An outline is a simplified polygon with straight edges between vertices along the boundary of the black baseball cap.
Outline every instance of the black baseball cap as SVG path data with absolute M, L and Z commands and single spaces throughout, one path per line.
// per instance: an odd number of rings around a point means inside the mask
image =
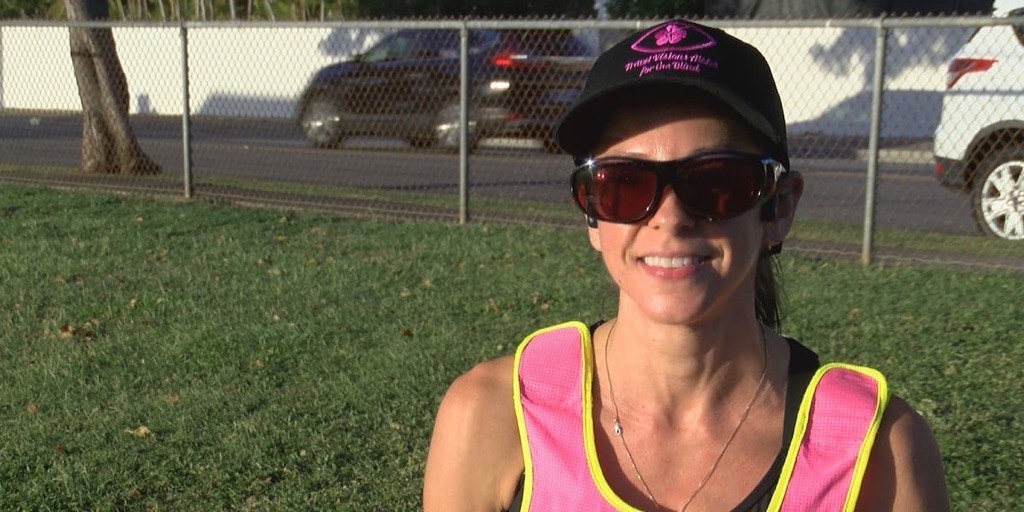
M 768 142 L 767 154 L 789 168 L 788 148 L 783 107 L 770 67 L 761 52 L 753 46 L 717 28 L 677 19 L 665 22 L 632 34 L 600 55 L 591 68 L 583 91 L 555 128 L 555 140 L 564 151 L 577 158 L 588 156 L 618 102 L 629 94 L 642 94 L 645 87 L 679 87 L 680 98 L 685 97 L 687 90 L 699 90 L 720 100 Z

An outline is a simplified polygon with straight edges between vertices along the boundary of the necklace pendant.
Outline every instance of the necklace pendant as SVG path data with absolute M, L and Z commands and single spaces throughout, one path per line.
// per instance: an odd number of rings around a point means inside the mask
M 622 435 L 622 428 L 620 423 L 619 422 L 616 418 L 613 422 L 613 430 L 616 435 L 621 437 Z

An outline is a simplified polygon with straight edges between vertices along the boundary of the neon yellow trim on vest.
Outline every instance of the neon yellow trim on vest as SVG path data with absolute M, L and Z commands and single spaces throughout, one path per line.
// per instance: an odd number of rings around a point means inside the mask
M 519 379 L 519 367 L 522 353 L 531 341 L 544 333 L 565 328 L 575 328 L 579 333 L 581 345 L 582 380 L 581 384 L 582 394 L 581 400 L 583 408 L 582 417 L 584 448 L 591 476 L 600 494 L 610 505 L 623 512 L 643 512 L 626 503 L 614 493 L 604 476 L 598 459 L 594 434 L 592 390 L 593 376 L 593 351 L 589 327 L 578 321 L 571 321 L 536 331 L 525 338 L 516 351 L 514 363 L 514 383 L 513 389 L 516 418 L 521 439 L 521 445 L 525 467 L 522 505 L 520 510 L 529 510 L 532 494 L 533 483 L 532 464 L 528 440 L 524 441 L 526 437 L 526 428 Z
M 579 334 L 580 346 L 582 423 L 584 447 L 588 468 L 596 488 L 607 503 L 618 510 L 626 512 L 641 512 L 620 499 L 611 488 L 604 476 L 597 454 L 594 432 L 592 389 L 593 379 L 593 350 L 589 327 L 579 321 L 572 321 L 538 330 L 525 338 L 516 351 L 514 362 L 513 396 L 516 418 L 524 464 L 524 476 L 523 495 L 521 510 L 529 510 L 532 498 L 534 483 L 533 467 L 519 380 L 521 357 L 529 343 L 539 336 L 551 331 L 573 328 Z M 821 379 L 828 370 L 839 368 L 855 371 L 872 379 L 877 383 L 875 411 L 858 452 L 843 508 L 843 512 L 852 512 L 855 507 L 873 443 L 889 398 L 889 393 L 884 376 L 874 369 L 841 363 L 825 364 L 818 369 L 805 390 L 798 410 L 793 436 L 789 444 L 785 461 L 767 510 L 771 512 L 779 512 L 795 468 L 797 455 L 807 432 L 810 410 L 816 390 Z
M 642 512 L 622 500 L 612 489 L 608 483 L 602 471 L 596 448 L 592 394 L 593 368 L 592 360 L 593 356 L 592 340 L 588 328 L 583 337 L 582 351 L 585 361 L 583 405 L 584 448 L 591 477 L 598 491 L 608 504 L 623 512 Z
M 876 380 L 878 386 L 875 412 L 859 451 L 854 467 L 849 489 L 842 510 L 846 512 L 854 511 L 873 443 L 889 398 L 889 393 L 886 380 L 882 374 L 874 369 L 842 363 L 830 363 L 819 368 L 808 385 L 799 408 L 793 435 L 781 473 L 767 511 L 776 512 L 780 510 L 796 464 L 796 458 L 807 429 L 810 409 L 815 391 L 820 380 L 829 369 L 841 368 L 857 372 Z
M 533 479 L 532 460 L 529 447 L 523 407 L 521 399 L 521 389 L 519 376 L 521 356 L 529 343 L 540 335 L 552 331 L 567 328 L 577 328 L 585 348 L 589 345 L 589 328 L 580 321 L 572 321 L 538 330 L 530 334 L 519 344 L 514 358 L 513 381 L 513 395 L 516 419 L 519 433 L 524 465 L 524 479 L 522 503 L 520 509 L 524 511 L 529 510 L 533 487 Z M 584 385 L 588 394 L 590 388 L 589 381 L 590 369 L 585 369 L 584 376 Z M 589 358 L 589 351 L 584 350 L 584 360 Z M 589 360 L 581 362 L 588 368 Z

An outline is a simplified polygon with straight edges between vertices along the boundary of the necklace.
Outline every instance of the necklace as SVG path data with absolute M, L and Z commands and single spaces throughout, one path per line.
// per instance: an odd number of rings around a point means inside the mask
M 767 343 L 764 324 L 760 324 L 764 354 L 764 366 L 756 387 L 738 422 L 708 471 L 690 497 L 678 511 L 685 512 L 689 506 L 705 486 L 719 465 L 724 455 L 747 418 L 764 382 L 767 372 Z M 648 498 L 657 508 L 662 508 L 654 496 L 641 474 L 636 464 L 624 437 L 623 430 L 620 422 L 618 407 L 615 399 L 608 366 L 608 351 L 609 343 L 617 323 L 617 318 L 612 324 L 605 340 L 604 357 L 606 379 L 614 413 L 613 426 L 613 431 L 622 445 L 628 460 L 640 484 Z

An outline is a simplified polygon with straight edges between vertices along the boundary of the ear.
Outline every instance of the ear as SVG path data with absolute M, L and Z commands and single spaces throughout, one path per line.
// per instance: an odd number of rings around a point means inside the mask
M 798 204 L 802 195 L 804 182 L 801 173 L 794 171 L 784 173 L 777 184 L 776 201 L 776 214 L 774 219 L 764 222 L 765 247 L 774 246 L 783 242 L 791 229 L 795 216 Z
M 589 239 L 591 246 L 597 251 L 601 253 L 602 247 L 599 230 L 596 223 L 592 226 L 588 226 L 587 230 Z

